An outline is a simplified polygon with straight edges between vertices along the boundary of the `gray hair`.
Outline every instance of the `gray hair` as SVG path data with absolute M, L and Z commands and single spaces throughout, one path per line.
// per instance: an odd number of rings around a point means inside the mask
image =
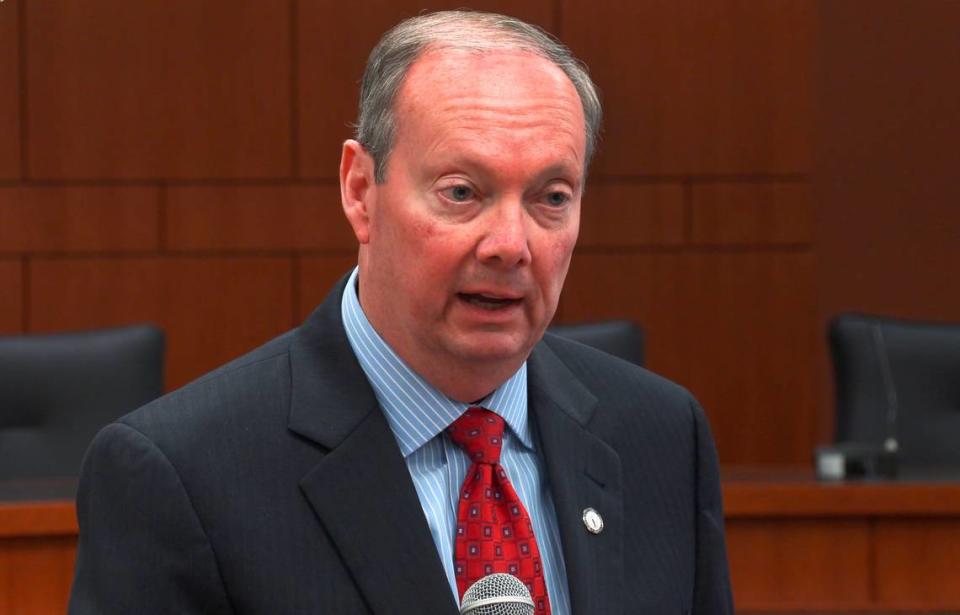
M 386 33 L 371 52 L 362 78 L 356 139 L 371 155 L 375 164 L 375 182 L 385 182 L 387 162 L 396 132 L 395 99 L 405 77 L 415 60 L 428 48 L 451 48 L 484 51 L 500 49 L 519 49 L 535 53 L 552 62 L 568 76 L 577 91 L 583 108 L 586 140 L 585 169 L 589 164 L 598 142 L 602 111 L 596 88 L 589 76 L 587 67 L 575 57 L 565 45 L 540 28 L 512 17 L 492 13 L 459 10 L 429 13 L 404 20 Z

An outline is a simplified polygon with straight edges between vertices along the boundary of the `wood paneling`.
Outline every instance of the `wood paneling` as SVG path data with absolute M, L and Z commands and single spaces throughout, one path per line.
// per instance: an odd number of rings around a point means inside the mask
M 167 247 L 172 250 L 356 250 L 356 241 L 342 211 L 339 188 L 332 186 L 267 186 L 193 187 L 169 188 L 167 200 Z
M 31 331 L 48 331 L 97 327 L 151 320 L 163 327 L 167 335 L 167 386 L 176 387 L 286 330 L 292 325 L 292 268 L 290 259 L 263 257 L 208 258 L 145 257 L 104 259 L 38 259 L 31 264 L 30 313 Z
M 731 572 L 738 611 L 749 613 L 839 612 L 846 610 L 877 613 L 904 612 L 956 612 L 960 607 L 960 589 L 955 580 L 960 559 L 960 484 L 928 476 L 918 481 L 816 481 L 809 466 L 801 468 L 725 467 L 723 471 L 723 491 Z
M 18 16 L 20 0 L 10 0 L 0 5 L 0 136 L 0 179 L 12 179 L 20 176 L 20 149 L 21 145 L 20 124 L 20 114 L 19 31 Z
M 0 188 L 0 252 L 34 252 L 135 251 L 156 250 L 158 246 L 158 189 L 142 187 L 76 187 L 70 188 L 32 187 L 28 188 Z
M 960 163 L 960 34 L 960 3 L 949 0 L 933 0 L 906 5 L 896 0 L 879 0 L 867 6 L 854 0 L 820 2 L 822 54 L 817 131 L 820 163 L 816 176 L 820 204 L 818 228 L 821 254 L 822 308 L 824 320 L 841 311 L 853 310 L 911 318 L 960 321 L 960 285 L 956 281 L 960 263 L 960 184 L 956 179 Z
M 211 0 L 197 4 L 149 0 L 119 4 L 106 0 L 75 2 L 52 0 L 32 4 L 27 12 L 29 170 L 33 178 L 143 178 L 264 177 L 287 176 L 291 173 L 291 56 L 289 4 L 243 0 Z
M 679 2 L 664 0 L 626 3 L 585 0 L 562 0 L 562 37 L 589 66 L 602 91 L 606 109 L 605 131 L 594 173 L 620 175 L 643 174 L 782 173 L 809 170 L 813 56 L 814 3 L 807 0 L 789 0 L 778 2 L 739 2 L 732 0 L 705 2 Z
M 816 322 L 814 263 L 810 254 L 772 251 L 767 253 L 742 252 L 579 254 L 574 257 L 561 302 L 564 321 L 627 317 L 641 324 L 646 334 L 648 366 L 692 390 L 704 405 L 710 416 L 722 460 L 727 463 L 808 463 L 814 442 L 816 388 L 815 355 L 819 333 Z
M 875 548 L 877 563 L 876 567 L 878 596 L 884 603 L 901 605 L 906 608 L 919 608 L 937 605 L 960 611 L 960 585 L 957 572 L 960 568 L 960 532 L 955 519 L 935 519 L 904 519 L 884 520 L 877 523 Z
M 551 29 L 554 10 L 552 0 L 534 0 L 520 3 L 507 0 L 438 1 L 390 0 L 367 0 L 346 4 L 298 1 L 299 80 L 299 146 L 302 174 L 311 177 L 337 178 L 342 140 L 352 136 L 351 123 L 356 121 L 359 84 L 367 57 L 380 36 L 403 18 L 414 16 L 425 10 L 465 8 L 506 13 Z
M 729 559 L 735 603 L 752 609 L 793 607 L 798 610 L 817 605 L 840 609 L 844 607 L 861 607 L 870 601 L 870 579 L 869 572 L 870 538 L 869 524 L 862 520 L 821 520 L 799 519 L 773 520 L 758 519 L 746 520 L 728 520 L 726 527 Z
M 814 239 L 814 214 L 810 185 L 805 183 L 711 183 L 695 185 L 692 189 L 692 202 L 691 239 L 693 243 L 713 245 L 811 244 Z
M 356 253 L 347 255 L 305 257 L 301 259 L 299 273 L 300 286 L 299 321 L 305 319 L 325 298 L 337 281 L 357 264 Z
M 66 613 L 67 602 L 73 577 L 73 564 L 76 552 L 76 536 L 48 536 L 39 538 L 0 538 L 0 611 L 7 615 L 31 615 L 43 613 Z
M 650 245 L 676 245 L 684 242 L 684 187 L 679 184 L 604 184 L 590 186 L 585 193 L 581 213 L 581 226 L 578 244 L 581 248 L 604 247 L 636 247 Z
M 0 334 L 14 334 L 22 332 L 23 308 L 23 302 L 22 298 L 23 292 L 22 265 L 20 260 L 6 259 L 0 259 Z

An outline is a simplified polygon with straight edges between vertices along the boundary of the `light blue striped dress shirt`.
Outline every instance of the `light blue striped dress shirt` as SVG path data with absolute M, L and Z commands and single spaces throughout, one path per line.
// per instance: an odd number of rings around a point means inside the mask
M 452 591 L 459 602 L 454 570 L 455 529 L 460 490 L 470 463 L 469 457 L 442 432 L 467 409 L 468 405 L 450 399 L 434 388 L 415 372 L 390 348 L 369 323 L 359 303 L 356 287 L 358 273 L 355 268 L 348 282 L 342 301 L 342 318 L 350 344 L 375 393 L 406 462 Z M 531 518 L 545 571 L 548 594 L 553 615 L 570 614 L 568 587 L 553 502 L 549 492 L 542 460 L 536 452 L 528 419 L 527 402 L 527 370 L 525 362 L 518 371 L 480 404 L 499 414 L 509 427 L 503 438 L 501 463 Z

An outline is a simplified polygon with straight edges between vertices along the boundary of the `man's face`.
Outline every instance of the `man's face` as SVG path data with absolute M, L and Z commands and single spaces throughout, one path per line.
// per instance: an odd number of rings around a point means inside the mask
M 431 370 L 459 370 L 463 374 L 486 368 L 509 375 L 524 361 L 554 315 L 578 232 L 585 148 L 584 116 L 576 90 L 561 69 L 537 55 L 520 51 L 472 52 L 446 49 L 427 52 L 412 65 L 395 103 L 397 129 L 384 183 L 367 186 L 363 216 L 347 214 L 361 242 L 360 300 L 370 321 L 382 336 L 414 369 L 430 378 Z

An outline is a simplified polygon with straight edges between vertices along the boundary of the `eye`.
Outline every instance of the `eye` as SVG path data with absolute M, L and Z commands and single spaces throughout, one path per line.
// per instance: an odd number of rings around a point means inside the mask
M 559 207 L 565 205 L 571 198 L 568 193 L 561 191 L 552 191 L 547 193 L 545 199 L 548 204 L 554 207 Z
M 448 199 L 457 203 L 463 203 L 468 202 L 476 196 L 474 191 L 470 186 L 463 184 L 459 184 L 444 189 L 440 192 Z

